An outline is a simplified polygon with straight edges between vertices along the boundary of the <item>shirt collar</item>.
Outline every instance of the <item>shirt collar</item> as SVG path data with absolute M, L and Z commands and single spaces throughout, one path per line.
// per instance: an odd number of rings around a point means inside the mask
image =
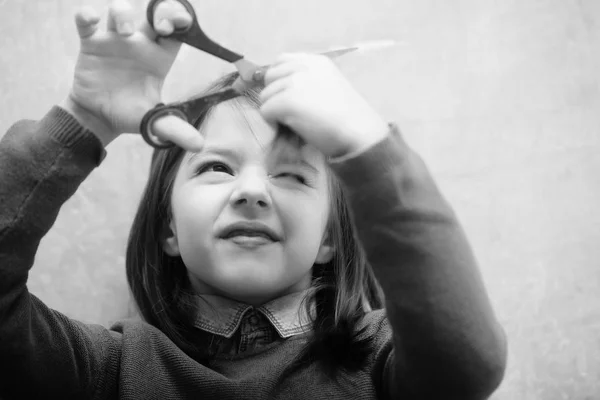
M 211 333 L 230 338 L 239 327 L 246 312 L 253 309 L 263 314 L 270 322 L 282 338 L 287 338 L 310 330 L 311 322 L 304 301 L 309 290 L 296 292 L 277 298 L 257 307 L 220 296 L 203 294 L 197 296 L 198 313 L 195 321 L 194 326 Z M 314 301 L 311 305 L 311 312 L 314 316 L 315 308 Z

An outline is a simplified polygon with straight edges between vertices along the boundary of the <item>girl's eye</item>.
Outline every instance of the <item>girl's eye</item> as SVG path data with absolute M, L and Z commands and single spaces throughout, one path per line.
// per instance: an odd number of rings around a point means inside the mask
M 302 184 L 307 184 L 307 181 L 302 175 L 286 172 L 282 173 L 280 173 L 275 176 L 275 177 L 279 177 L 292 179 Z
M 224 173 L 226 173 L 232 175 L 232 170 L 225 164 L 221 162 L 209 162 L 201 164 L 197 169 L 196 172 L 197 175 L 207 172 Z

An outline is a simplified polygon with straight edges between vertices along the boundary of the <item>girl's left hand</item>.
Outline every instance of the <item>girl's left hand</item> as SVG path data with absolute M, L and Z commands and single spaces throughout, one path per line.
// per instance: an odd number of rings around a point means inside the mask
M 325 56 L 302 54 L 288 54 L 280 57 L 266 72 L 265 79 L 266 86 L 261 95 L 262 105 L 261 110 L 263 117 L 272 124 L 280 123 L 288 127 L 327 156 L 337 157 L 361 151 L 382 140 L 388 134 L 388 125 L 355 89 L 350 84 L 331 60 Z

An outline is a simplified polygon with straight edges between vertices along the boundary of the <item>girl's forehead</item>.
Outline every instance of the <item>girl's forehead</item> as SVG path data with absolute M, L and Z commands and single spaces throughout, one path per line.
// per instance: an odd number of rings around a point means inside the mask
M 276 135 L 275 130 L 269 126 L 260 114 L 259 110 L 243 101 L 237 101 L 235 100 L 222 103 L 216 106 L 199 131 L 205 137 L 205 146 L 221 146 L 225 147 L 240 146 L 246 147 L 250 149 L 256 148 L 260 149 L 269 147 Z
M 277 134 L 275 130 L 263 118 L 257 108 L 243 101 L 238 102 L 234 100 L 217 105 L 199 130 L 205 140 L 203 149 L 200 153 L 216 150 L 231 150 L 235 153 L 250 157 L 257 156 L 262 157 L 272 154 L 272 146 Z M 292 144 L 287 144 L 285 152 L 281 153 L 286 158 L 301 158 L 319 164 L 323 163 L 324 159 L 320 152 L 311 146 L 296 146 Z

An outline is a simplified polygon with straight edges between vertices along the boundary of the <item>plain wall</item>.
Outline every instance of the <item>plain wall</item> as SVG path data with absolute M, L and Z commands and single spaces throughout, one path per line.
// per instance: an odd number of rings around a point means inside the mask
M 409 143 L 423 156 L 462 221 L 472 243 L 497 314 L 508 333 L 510 352 L 505 380 L 493 399 L 600 399 L 600 184 L 597 177 L 600 170 L 600 88 L 600 2 L 593 0 L 454 0 L 253 1 L 193 0 L 203 27 L 212 38 L 262 64 L 284 51 L 316 51 L 360 41 L 392 39 L 403 45 L 379 51 L 348 55 L 339 61 L 339 66 L 365 97 L 388 119 L 397 121 Z M 147 174 L 150 150 L 140 138 L 131 134 L 109 145 L 107 158 L 63 208 L 52 231 L 44 238 L 29 280 L 29 289 L 52 307 L 74 318 L 107 325 L 128 314 L 129 299 L 124 272 L 124 249 L 129 227 Z M 67 95 L 79 46 L 72 16 L 79 5 L 89 4 L 103 11 L 107 1 L 0 1 L 0 132 L 20 118 L 38 118 Z M 207 55 L 184 48 L 165 85 L 165 100 L 172 100 L 194 92 L 233 67 Z M 146 2 L 135 0 L 140 12 Z

